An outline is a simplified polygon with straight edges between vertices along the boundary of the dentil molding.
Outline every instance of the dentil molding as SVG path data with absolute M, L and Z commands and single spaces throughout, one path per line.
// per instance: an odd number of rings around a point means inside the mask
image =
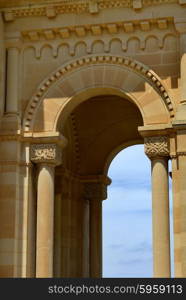
M 160 80 L 154 72 L 146 66 L 141 63 L 136 61 L 129 57 L 124 57 L 109 55 L 91 55 L 93 56 L 88 56 L 77 59 L 71 62 L 66 64 L 55 72 L 44 81 L 37 90 L 31 99 L 27 107 L 24 118 L 23 125 L 25 131 L 29 131 L 36 112 L 45 94 L 46 94 L 50 87 L 67 74 L 71 72 L 76 69 L 92 64 L 113 64 L 121 66 L 125 66 L 133 71 L 138 73 L 148 81 L 151 85 L 159 94 L 162 98 L 169 112 L 171 118 L 175 117 L 174 116 L 174 107 L 171 99 L 168 93 L 163 85 Z
M 45 16 L 49 18 L 54 18 L 60 14 L 71 13 L 75 13 L 77 14 L 87 12 L 85 13 L 95 14 L 99 13 L 101 10 L 111 8 L 129 8 L 137 11 L 143 8 L 155 5 L 168 4 L 176 3 L 180 5 L 186 5 L 186 0 L 112 0 L 68 0 L 64 0 L 60 1 L 55 1 L 50 3 L 48 2 L 42 5 L 35 5 L 36 1 L 35 0 L 33 5 L 13 7 L 9 4 L 6 3 L 9 1 L 0 1 L 0 6 L 4 13 L 4 18 L 6 22 L 12 21 L 17 18 L 20 18 L 34 16 L 39 16 L 37 17 Z M 16 1 L 14 1 L 14 6 L 16 6 Z M 19 5 L 19 1 L 17 1 L 17 5 Z

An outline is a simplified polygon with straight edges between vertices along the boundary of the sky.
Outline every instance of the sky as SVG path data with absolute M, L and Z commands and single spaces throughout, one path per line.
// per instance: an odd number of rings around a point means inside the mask
M 151 165 L 150 161 L 144 153 L 144 145 L 137 145 L 129 147 L 122 151 L 115 157 L 110 166 L 108 176 L 112 179 L 112 183 L 108 189 L 108 196 L 107 200 L 103 201 L 103 277 L 121 278 L 126 277 L 153 277 L 152 237 L 151 182 Z M 172 206 L 170 202 L 171 211 Z M 171 229 L 172 231 L 172 222 Z M 172 234 L 171 239 L 172 242 Z

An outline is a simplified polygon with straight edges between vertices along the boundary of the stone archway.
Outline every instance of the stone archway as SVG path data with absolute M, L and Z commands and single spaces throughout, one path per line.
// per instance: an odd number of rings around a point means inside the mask
M 68 115 L 69 111 L 72 111 L 76 106 L 89 97 L 98 95 L 102 93 L 101 89 L 106 89 L 108 94 L 112 94 L 114 89 L 114 94 L 124 95 L 136 103 L 141 112 L 144 121 L 144 125 L 153 124 L 164 124 L 169 123 L 174 116 L 174 106 L 166 89 L 157 75 L 146 66 L 134 60 L 127 57 L 122 57 L 107 55 L 101 56 L 87 56 L 65 65 L 57 70 L 46 79 L 40 86 L 33 96 L 29 103 L 23 118 L 23 127 L 25 131 L 49 131 L 57 129 L 57 123 L 60 115 L 65 119 Z M 51 116 L 51 108 L 53 111 L 53 116 Z
M 56 71 L 43 82 L 32 98 L 26 110 L 23 122 L 23 129 L 26 137 L 32 136 L 31 161 L 39 165 L 38 188 L 37 226 L 36 277 L 52 277 L 54 268 L 55 276 L 61 276 L 60 268 L 56 271 L 61 254 L 64 273 L 61 273 L 65 277 L 101 277 L 101 230 L 102 208 L 101 201 L 107 198 L 106 189 L 111 180 L 106 176 L 109 163 L 118 150 L 130 144 L 134 144 L 143 141 L 145 135 L 145 145 L 146 154 L 152 159 L 153 175 L 153 203 L 157 203 L 153 213 L 154 227 L 153 231 L 154 241 L 154 268 L 155 276 L 170 277 L 169 244 L 167 237 L 169 229 L 168 210 L 168 173 L 169 141 L 166 130 L 174 116 L 174 106 L 165 88 L 156 74 L 140 63 L 124 57 L 105 55 L 101 56 L 88 56 L 66 65 Z M 53 212 L 61 210 L 61 205 L 68 208 L 63 223 L 59 214 L 57 224 L 54 223 Z M 159 217 L 159 210 L 166 214 L 163 220 Z M 158 177 L 159 190 L 166 193 L 156 193 Z M 43 220 L 43 211 L 48 211 L 47 217 Z M 56 229 L 57 235 L 53 237 L 53 228 L 54 224 Z M 63 135 L 62 140 L 58 142 L 59 133 Z M 161 237 L 156 236 L 161 228 L 162 233 Z M 44 188 L 45 187 L 46 199 L 43 198 Z M 57 166 L 55 176 L 53 166 Z M 163 244 L 163 254 L 159 251 Z M 141 136 L 137 128 L 141 127 Z M 58 236 L 63 236 L 59 243 Z M 64 136 L 68 142 L 66 147 Z M 165 262 L 162 267 L 162 257 Z M 63 147 L 61 160 L 61 146 Z M 55 254 L 53 265 L 53 252 Z M 102 112 L 98 117 L 98 111 Z M 56 192 L 54 198 L 54 187 Z M 44 140 L 45 144 L 40 143 Z

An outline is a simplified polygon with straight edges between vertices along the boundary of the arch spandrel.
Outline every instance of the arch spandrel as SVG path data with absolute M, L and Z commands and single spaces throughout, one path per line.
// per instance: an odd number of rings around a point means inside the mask
M 43 82 L 30 101 L 24 116 L 23 125 L 25 131 L 54 131 L 58 130 L 59 123 L 64 122 L 73 109 L 82 102 L 93 96 L 100 95 L 99 93 L 116 94 L 135 103 L 140 111 L 143 118 L 144 125 L 161 124 L 168 124 L 174 116 L 174 105 L 161 81 L 155 73 L 147 67 L 142 64 L 137 62 L 130 58 L 126 57 L 104 55 L 102 56 L 90 56 L 84 57 L 68 64 L 59 69 Z

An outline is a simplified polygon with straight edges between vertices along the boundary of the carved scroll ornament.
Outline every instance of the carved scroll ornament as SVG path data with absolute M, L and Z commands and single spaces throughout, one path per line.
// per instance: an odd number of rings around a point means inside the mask
M 31 147 L 31 161 L 35 163 L 51 163 L 57 165 L 59 165 L 61 162 L 61 150 L 58 145 L 54 144 L 33 144 Z

